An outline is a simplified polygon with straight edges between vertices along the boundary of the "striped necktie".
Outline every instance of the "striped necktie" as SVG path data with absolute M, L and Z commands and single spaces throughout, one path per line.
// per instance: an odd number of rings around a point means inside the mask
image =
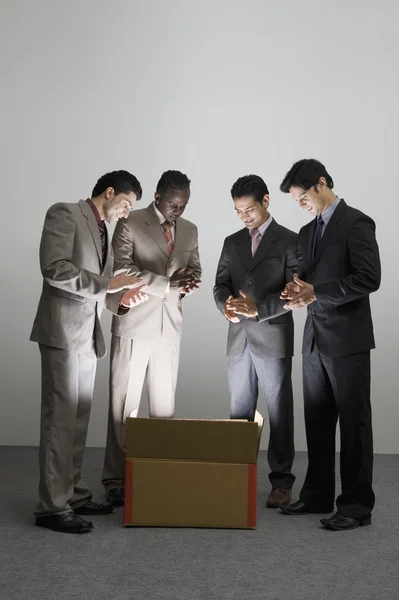
M 252 239 L 251 244 L 252 257 L 253 256 L 254 256 L 259 245 L 262 239 L 262 236 L 257 227 L 249 230 L 249 233 Z
M 162 223 L 162 227 L 164 234 L 165 241 L 167 245 L 168 249 L 168 253 L 171 254 L 173 250 L 174 246 L 174 243 L 171 228 L 173 227 L 173 223 L 167 222 L 169 221 L 164 221 L 166 222 Z

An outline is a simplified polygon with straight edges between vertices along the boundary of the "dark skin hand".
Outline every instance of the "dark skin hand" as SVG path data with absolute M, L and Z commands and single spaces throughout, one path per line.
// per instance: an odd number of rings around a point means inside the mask
M 193 270 L 189 268 L 181 268 L 176 270 L 173 274 L 170 279 L 170 285 L 171 289 L 177 289 L 180 293 L 184 293 L 186 294 L 190 293 L 199 287 L 200 280 L 196 277 L 193 276 Z

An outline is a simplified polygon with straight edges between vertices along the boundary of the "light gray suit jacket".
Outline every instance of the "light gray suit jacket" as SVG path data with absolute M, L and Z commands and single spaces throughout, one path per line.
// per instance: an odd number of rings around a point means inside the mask
M 52 347 L 74 351 L 78 351 L 91 344 L 94 335 L 96 354 L 100 358 L 106 354 L 106 347 L 100 323 L 100 316 L 106 300 L 107 290 L 113 267 L 113 257 L 112 247 L 109 241 L 106 262 L 103 269 L 100 233 L 96 219 L 90 206 L 86 201 L 81 200 L 77 203 L 59 203 L 52 206 L 47 212 L 43 229 L 40 247 L 40 263 L 43 280 L 42 292 L 30 339 L 36 342 Z
M 193 268 L 193 274 L 200 277 L 201 269 L 199 256 L 197 227 L 188 220 L 180 218 L 176 221 L 174 247 L 171 255 L 169 255 L 162 228 L 152 204 L 146 208 L 132 212 L 127 219 L 121 219 L 116 226 L 112 242 L 115 260 L 114 265 L 115 272 L 127 268 L 130 274 L 139 274 L 148 286 L 146 290 L 149 296 L 147 301 L 126 311 L 125 316 L 113 316 L 112 333 L 117 336 L 148 341 L 160 340 L 174 342 L 180 340 L 182 329 L 182 304 L 179 291 L 171 289 L 167 291 L 171 275 L 179 268 L 188 267 Z M 117 315 L 117 303 L 122 294 L 115 294 L 110 309 Z

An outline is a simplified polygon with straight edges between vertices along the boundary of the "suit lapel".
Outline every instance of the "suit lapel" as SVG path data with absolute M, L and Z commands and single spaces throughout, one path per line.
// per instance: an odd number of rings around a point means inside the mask
M 98 255 L 101 266 L 102 264 L 102 257 L 101 240 L 98 225 L 96 219 L 92 210 L 89 204 L 85 200 L 80 200 L 79 205 L 83 215 L 86 219 L 88 227 L 93 238 Z
M 167 246 L 162 228 L 159 220 L 157 215 L 151 204 L 147 209 L 146 221 L 147 229 L 147 233 L 155 242 L 164 253 L 169 257 L 168 247 Z
M 178 255 L 184 247 L 185 237 L 184 233 L 185 231 L 184 223 L 179 219 L 175 222 L 174 231 L 174 244 L 173 249 L 171 256 L 172 258 L 175 254 Z
M 314 260 L 313 253 L 313 249 L 315 233 L 317 220 L 317 216 L 309 226 L 308 230 L 307 251 L 307 259 L 309 264 L 312 264 Z
M 247 270 L 250 268 L 253 258 L 252 259 L 251 244 L 251 239 L 247 229 L 243 229 L 239 234 L 236 241 L 236 248 L 239 255 L 244 265 Z
M 263 260 L 271 250 L 275 241 L 278 239 L 277 230 L 277 224 L 274 219 L 267 228 L 258 247 L 254 257 L 253 257 L 251 262 L 250 269 L 251 270 L 257 266 L 257 264 Z
M 341 199 L 333 214 L 324 230 L 323 235 L 318 245 L 317 252 L 314 258 L 314 263 L 318 260 L 330 243 L 333 237 L 336 232 L 338 223 L 343 220 L 344 213 L 347 206 L 345 202 Z M 313 245 L 313 237 L 312 239 L 312 247 Z

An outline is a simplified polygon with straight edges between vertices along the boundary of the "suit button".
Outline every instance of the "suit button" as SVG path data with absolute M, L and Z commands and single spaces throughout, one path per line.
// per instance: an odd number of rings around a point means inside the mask
M 315 310 L 311 310 L 311 314 L 314 315 L 315 315 Z
M 316 274 L 314 270 L 311 274 L 313 275 L 311 276 L 316 276 L 314 275 Z
M 252 280 L 248 280 L 248 285 L 252 285 L 253 281 L 252 283 Z

